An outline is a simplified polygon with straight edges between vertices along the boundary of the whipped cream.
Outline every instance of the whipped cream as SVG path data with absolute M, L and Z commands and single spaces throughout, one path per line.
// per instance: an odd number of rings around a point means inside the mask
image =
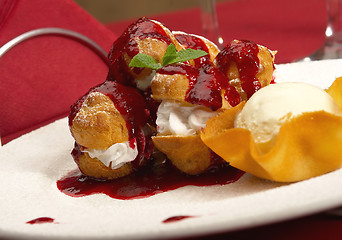
M 162 101 L 158 109 L 157 114 L 157 121 L 156 119 L 157 129 L 158 133 L 165 135 L 194 135 L 203 128 L 205 127 L 205 124 L 208 119 L 215 115 L 216 113 L 202 106 L 188 106 L 182 105 L 178 103 L 170 101 Z
M 105 166 L 110 167 L 113 169 L 117 169 L 119 168 L 125 164 L 132 161 L 137 157 L 138 153 L 138 151 L 136 141 L 134 141 L 134 148 L 130 148 L 130 144 L 127 140 L 127 142 L 117 143 L 113 144 L 112 146 L 107 149 L 93 149 L 85 148 L 82 152 L 87 152 L 91 158 L 96 158 L 104 164 Z
M 153 69 L 149 75 L 142 79 L 137 79 L 135 80 L 136 86 L 139 90 L 145 91 L 146 89 L 150 87 L 152 80 L 154 77 L 156 73 L 155 69 L 154 71 Z

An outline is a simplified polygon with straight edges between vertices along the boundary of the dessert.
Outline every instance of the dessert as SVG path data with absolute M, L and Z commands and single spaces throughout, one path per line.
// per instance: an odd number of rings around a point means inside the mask
M 203 37 L 182 32 L 172 32 L 159 22 L 145 18 L 141 18 L 130 25 L 114 43 L 108 57 L 111 63 L 106 81 L 90 90 L 72 106 L 69 118 L 70 130 L 76 142 L 72 154 L 81 171 L 87 176 L 103 179 L 114 179 L 131 174 L 152 159 L 152 147 L 166 155 L 173 165 L 182 172 L 191 175 L 201 174 L 212 169 L 229 165 L 218 156 L 201 140 L 200 131 L 206 126 L 206 121 L 222 111 L 232 108 L 239 104 L 246 94 L 250 96 L 261 87 L 268 85 L 272 79 L 274 54 L 266 48 L 249 41 L 232 41 L 221 53 L 216 45 Z M 256 87 L 247 92 L 250 85 Z M 229 78 L 235 76 L 234 80 Z
M 76 102 L 71 108 L 69 119 L 70 130 L 76 142 L 75 147 L 72 154 L 81 171 L 85 174 L 92 177 L 104 179 L 112 179 L 124 176 L 129 174 L 135 169 L 143 165 L 150 157 L 152 150 L 152 146 L 150 142 L 150 132 L 146 124 L 148 116 L 146 111 L 147 107 L 143 96 L 135 89 L 113 81 L 107 81 L 93 88 Z
M 228 110 L 222 114 L 214 117 L 208 121 L 206 127 L 202 132 L 201 137 L 205 144 L 232 165 L 242 170 L 265 179 L 283 182 L 293 182 L 311 178 L 332 171 L 341 167 L 340 150 L 342 146 L 342 138 L 339 133 L 342 129 L 342 111 L 333 98 L 324 91 L 308 84 L 300 83 L 279 83 L 268 86 L 254 94 L 247 102 L 239 105 L 235 108 Z M 335 87 L 341 84 L 333 84 L 329 91 L 336 92 Z
M 235 180 L 242 174 L 239 170 L 270 180 L 284 182 L 299 181 L 323 174 L 341 167 L 342 162 L 338 157 L 342 148 L 342 110 L 342 78 L 338 79 L 325 91 L 304 83 L 281 83 L 273 84 L 274 60 L 275 52 L 251 41 L 243 40 L 234 40 L 220 51 L 215 44 L 200 36 L 179 32 L 172 32 L 159 22 L 142 18 L 129 26 L 114 43 L 109 55 L 111 65 L 105 82 L 92 88 L 73 105 L 69 117 L 69 126 L 76 143 L 72 154 L 82 173 L 94 179 L 82 180 L 78 177 L 72 179 L 77 182 L 89 182 L 89 186 L 95 186 L 95 179 L 117 179 L 115 189 L 121 192 L 127 181 L 142 181 L 142 186 L 135 188 L 138 192 L 150 189 L 144 194 L 127 192 L 124 197 L 148 195 L 156 191 L 155 187 L 172 188 L 173 183 L 154 184 L 155 179 L 190 178 L 195 181 L 196 177 L 215 174 L 223 181 L 225 172 Z M 59 185 L 67 184 L 62 188 L 68 189 L 68 180 L 62 180 Z M 88 192 L 88 184 L 81 192 Z M 127 175 L 131 178 L 121 178 Z

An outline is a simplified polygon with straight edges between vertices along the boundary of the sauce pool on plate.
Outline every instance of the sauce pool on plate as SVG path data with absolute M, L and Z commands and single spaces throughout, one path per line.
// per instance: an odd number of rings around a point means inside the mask
M 146 166 L 146 168 L 135 172 L 128 176 L 113 180 L 97 180 L 86 176 L 78 170 L 74 170 L 56 182 L 59 190 L 67 195 L 74 197 L 79 197 L 102 193 L 116 199 L 127 200 L 132 199 L 145 198 L 160 193 L 165 192 L 189 185 L 200 186 L 225 185 L 237 181 L 243 174 L 243 172 L 228 165 L 220 168 L 216 168 L 201 175 L 191 176 L 184 174 L 180 172 L 167 162 L 164 161 L 155 163 L 151 166 Z

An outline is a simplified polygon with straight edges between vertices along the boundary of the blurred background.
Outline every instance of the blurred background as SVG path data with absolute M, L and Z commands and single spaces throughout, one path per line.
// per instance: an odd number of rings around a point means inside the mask
M 282 63 L 295 61 L 309 55 L 319 48 L 325 41 L 325 30 L 327 23 L 326 0 L 289 0 L 285 1 L 281 0 L 216 0 L 216 13 L 219 27 L 218 29 L 219 35 L 223 41 L 223 46 L 235 39 L 247 39 L 268 47 L 273 50 L 277 50 L 276 63 Z M 182 31 L 195 34 L 203 35 L 217 44 L 216 40 L 206 35 L 202 23 L 203 16 L 199 6 L 205 0 L 102 0 L 98 1 L 88 0 L 73 0 L 80 6 L 94 17 L 101 22 L 117 36 L 121 34 L 127 26 L 140 17 L 145 16 L 159 21 L 171 30 Z
M 75 0 L 75 2 L 101 22 L 106 23 L 136 18 L 143 16 L 148 16 L 192 8 L 198 6 L 198 0 L 131 0 L 102 0 L 98 1 L 90 0 Z M 216 0 L 216 2 L 231 1 L 237 1 L 235 0 Z

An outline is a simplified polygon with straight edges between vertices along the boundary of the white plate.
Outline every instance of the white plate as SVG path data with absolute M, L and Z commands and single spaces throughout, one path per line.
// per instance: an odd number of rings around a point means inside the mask
M 143 199 L 129 200 L 118 200 L 99 194 L 78 198 L 70 197 L 60 192 L 56 186 L 56 181 L 76 167 L 70 155 L 74 140 L 70 136 L 66 119 L 62 119 L 19 138 L 0 148 L 0 236 L 52 237 L 107 238 L 116 239 L 176 237 L 196 236 L 200 234 L 236 230 L 302 216 L 340 206 L 342 202 L 342 169 L 308 180 L 291 184 L 282 184 L 262 180 L 247 174 L 234 183 L 223 186 L 199 187 L 189 186 Z M 323 88 L 328 87 L 337 76 L 342 76 L 342 61 L 323 61 L 318 62 L 281 65 L 277 66 L 278 81 L 301 81 L 310 82 Z M 39 217 L 52 217 L 56 223 L 36 224 L 26 224 L 26 222 Z M 162 220 L 179 215 L 197 216 L 166 224 Z

